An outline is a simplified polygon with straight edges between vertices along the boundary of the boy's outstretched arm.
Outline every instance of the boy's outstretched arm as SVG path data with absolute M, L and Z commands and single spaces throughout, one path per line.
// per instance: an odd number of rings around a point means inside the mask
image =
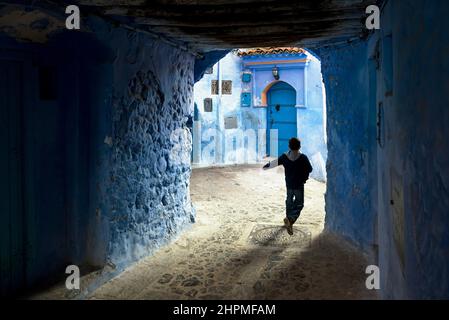
M 266 164 L 263 168 L 265 170 L 271 169 L 277 167 L 280 163 L 279 164 L 279 159 L 276 159 Z

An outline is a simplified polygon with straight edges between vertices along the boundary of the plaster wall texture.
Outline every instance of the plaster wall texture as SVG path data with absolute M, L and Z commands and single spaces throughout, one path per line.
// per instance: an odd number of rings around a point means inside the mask
M 367 46 L 365 42 L 358 42 L 353 44 L 341 47 L 334 47 L 317 51 L 322 59 L 324 81 L 326 86 L 327 106 L 327 129 L 328 145 L 326 208 L 326 228 L 343 235 L 350 239 L 361 247 L 369 250 L 373 244 L 375 225 L 375 213 L 370 209 L 375 201 L 370 194 L 370 176 L 376 176 L 370 169 L 370 162 L 375 160 L 375 154 L 371 154 L 370 145 L 376 143 L 368 129 L 368 123 L 376 120 L 370 112 L 370 94 L 368 78 L 367 55 Z
M 449 22 L 446 17 L 448 3 L 441 1 L 404 3 L 388 1 L 383 14 L 379 45 L 381 49 L 380 72 L 378 76 L 378 99 L 382 104 L 382 144 L 378 152 L 379 176 L 379 264 L 384 275 L 382 279 L 383 297 L 388 298 L 429 299 L 449 299 L 449 230 L 448 225 L 449 209 L 449 130 L 447 124 L 449 98 L 447 94 L 449 65 L 447 60 L 449 36 L 446 31 L 449 27 Z M 417 57 L 428 57 L 433 63 L 426 63 Z
M 365 41 L 361 41 L 341 47 L 328 47 L 317 50 L 323 62 L 323 73 L 327 91 L 327 124 L 328 146 L 326 209 L 326 228 L 345 236 L 365 250 L 374 254 L 374 262 L 380 266 L 381 296 L 386 299 L 447 299 L 449 294 L 449 229 L 447 225 L 449 198 L 449 153 L 447 120 L 449 116 L 447 108 L 449 101 L 444 89 L 448 86 L 447 72 L 449 68 L 447 60 L 448 47 L 439 45 L 448 41 L 447 29 L 449 23 L 444 14 L 446 5 L 445 1 L 403 3 L 398 1 L 388 1 L 382 12 L 381 30 L 373 34 Z M 426 63 L 416 57 L 429 57 L 438 63 Z

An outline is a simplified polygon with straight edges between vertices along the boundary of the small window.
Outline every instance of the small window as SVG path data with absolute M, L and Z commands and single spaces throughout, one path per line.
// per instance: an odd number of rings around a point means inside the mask
M 43 66 L 44 67 L 39 67 L 38 75 L 39 79 L 39 94 L 40 100 L 48 101 L 57 100 L 57 85 L 56 68 Z
M 213 67 L 210 67 L 205 70 L 205 74 L 213 74 Z
M 212 80 L 211 83 L 211 94 L 213 95 L 217 95 L 219 94 L 218 81 L 219 80 Z
M 231 117 L 226 117 L 224 120 L 225 129 L 236 129 L 238 128 L 237 121 L 237 117 L 235 116 L 229 116 Z
M 227 95 L 231 95 L 232 93 L 232 81 L 230 80 L 223 80 L 222 83 L 222 93 Z
M 213 110 L 212 102 L 212 98 L 205 98 L 204 101 L 204 111 L 207 112 L 212 112 Z
M 251 81 L 251 73 L 247 72 L 244 72 L 242 76 L 242 81 L 246 83 L 252 82 Z
M 241 106 L 244 107 L 250 107 L 251 105 L 251 93 L 249 92 L 245 92 L 241 94 Z

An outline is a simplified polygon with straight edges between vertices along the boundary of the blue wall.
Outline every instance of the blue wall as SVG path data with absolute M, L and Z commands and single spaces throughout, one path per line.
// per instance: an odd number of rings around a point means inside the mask
M 377 201 L 370 192 L 376 180 L 376 171 L 372 171 L 376 163 L 376 154 L 372 152 L 370 146 L 375 143 L 375 128 L 368 131 L 368 123 L 375 123 L 376 119 L 370 112 L 370 84 L 368 80 L 367 47 L 366 42 L 359 42 L 349 45 L 317 50 L 322 60 L 322 71 L 326 87 L 327 103 L 327 125 L 328 147 L 326 207 L 326 227 L 331 230 L 347 237 L 368 251 L 375 243 L 375 222 L 376 213 L 374 205 Z
M 391 299 L 416 299 L 449 298 L 449 229 L 448 225 L 449 189 L 449 130 L 447 124 L 449 117 L 448 76 L 448 49 L 443 44 L 448 42 L 447 1 L 422 2 L 388 1 L 382 13 L 381 29 L 366 40 L 339 47 L 322 48 L 316 51 L 322 59 L 328 102 L 328 187 L 326 197 L 326 229 L 344 235 L 374 255 L 381 271 L 381 297 Z
M 0 39 L 1 61 L 8 64 L 15 60 L 21 73 L 19 80 L 5 79 L 16 85 L 3 95 L 10 100 L 17 96 L 24 99 L 19 103 L 23 111 L 9 131 L 24 132 L 17 145 L 23 146 L 23 170 L 18 170 L 23 178 L 24 208 L 9 208 L 2 213 L 2 225 L 1 293 L 5 294 L 63 276 L 67 264 L 76 264 L 82 268 L 101 267 L 110 262 L 120 270 L 131 262 L 148 254 L 177 235 L 179 231 L 195 219 L 189 196 L 191 133 L 186 127 L 187 117 L 193 113 L 193 79 L 194 57 L 143 35 L 112 27 L 99 19 L 89 19 L 86 23 L 94 33 L 64 32 L 52 36 L 48 42 L 41 44 L 17 42 L 5 36 Z M 39 70 L 43 65 L 55 69 L 57 95 L 53 101 L 45 101 L 39 98 Z M 10 190 L 17 179 L 2 182 L 2 189 Z M 18 220 L 13 229 L 7 221 L 18 215 L 23 223 L 23 228 Z M 10 149 L 2 148 L 2 160 L 11 158 Z M 5 241 L 18 232 L 22 235 L 15 242 Z
M 232 142 L 232 140 L 241 141 L 240 137 L 234 137 L 238 134 L 238 130 L 230 129 L 225 129 L 224 122 L 224 117 L 235 116 L 240 128 L 246 119 L 245 112 L 240 108 L 241 86 L 242 88 L 241 73 L 241 63 L 239 58 L 233 53 L 229 53 L 222 59 L 218 63 L 213 66 L 213 73 L 204 75 L 201 81 L 195 83 L 194 90 L 195 94 L 194 99 L 198 107 L 200 118 L 198 135 L 194 133 L 194 159 L 198 159 L 200 163 L 206 165 L 236 162 L 237 158 L 246 156 L 244 148 L 241 144 L 230 150 L 230 144 L 226 145 L 226 141 Z M 232 94 L 229 95 L 225 94 L 211 95 L 211 80 L 232 80 Z M 212 112 L 204 112 L 204 98 L 212 98 Z M 197 147 L 201 144 L 201 148 Z M 195 156 L 198 152 L 198 157 Z M 209 152 L 213 148 L 214 150 Z
M 379 148 L 379 238 L 380 251 L 379 262 L 384 274 L 382 282 L 385 298 L 449 298 L 449 229 L 448 225 L 449 191 L 449 131 L 447 124 L 449 117 L 447 88 L 449 84 L 448 40 L 449 21 L 447 17 L 448 1 L 437 0 L 433 1 L 412 2 L 407 4 L 397 1 L 389 1 L 382 17 L 383 26 L 380 38 L 382 73 L 379 77 L 379 99 L 384 105 L 383 124 L 383 147 Z M 404 258 L 401 263 L 401 250 Z M 389 203 L 393 197 L 394 204 Z
M 327 139 L 325 123 L 326 119 L 326 98 L 325 87 L 323 83 L 322 72 L 322 64 L 320 60 L 313 55 L 307 52 L 307 57 L 310 61 L 307 66 L 305 72 L 306 86 L 305 91 L 306 93 L 305 108 L 298 108 L 297 115 L 298 136 L 302 142 L 302 152 L 308 155 L 313 166 L 313 170 L 311 177 L 321 181 L 327 181 L 326 165 L 328 149 L 327 144 Z

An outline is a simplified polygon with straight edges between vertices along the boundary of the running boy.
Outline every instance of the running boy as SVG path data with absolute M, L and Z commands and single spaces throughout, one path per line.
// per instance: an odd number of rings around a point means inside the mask
M 263 168 L 265 170 L 273 168 L 283 164 L 285 171 L 285 178 L 287 190 L 286 207 L 286 218 L 283 220 L 288 233 L 293 236 L 293 224 L 297 221 L 304 206 L 304 185 L 308 179 L 309 175 L 312 171 L 312 167 L 308 159 L 308 157 L 300 152 L 301 144 L 300 140 L 296 138 L 291 138 L 289 141 L 289 151 L 283 154 L 277 159 L 266 164 Z

